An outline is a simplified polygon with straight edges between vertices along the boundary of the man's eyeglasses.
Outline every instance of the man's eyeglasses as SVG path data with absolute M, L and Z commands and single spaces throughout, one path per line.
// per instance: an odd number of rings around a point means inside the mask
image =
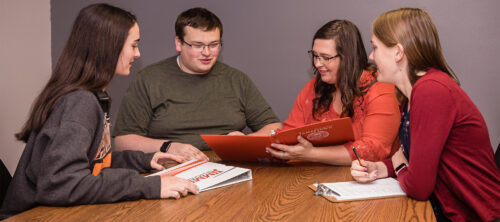
M 219 49 L 222 45 L 222 42 L 216 42 L 206 45 L 207 44 L 197 43 L 193 43 L 191 44 L 183 40 L 180 40 L 184 43 L 189 46 L 194 50 L 200 52 L 204 50 L 206 46 L 210 51 L 215 51 Z
M 330 63 L 334 59 L 338 57 L 340 57 L 340 55 L 338 54 L 334 56 L 330 57 L 316 55 L 314 51 L 313 50 L 309 50 L 308 53 L 312 58 L 315 63 L 315 61 L 319 61 L 323 64 L 327 64 Z

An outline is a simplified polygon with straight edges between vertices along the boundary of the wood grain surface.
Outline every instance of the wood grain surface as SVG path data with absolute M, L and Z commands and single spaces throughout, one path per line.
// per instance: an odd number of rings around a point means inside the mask
M 306 186 L 316 182 L 335 182 L 352 180 L 350 174 L 349 167 L 330 166 L 312 163 L 272 164 L 223 162 L 221 163 L 252 169 L 253 180 L 240 183 L 188 196 L 180 199 L 146 200 L 131 201 L 109 204 L 86 205 L 70 207 L 56 207 L 40 206 L 12 217 L 4 221 L 25 221 L 29 220 L 40 221 L 436 221 L 429 201 L 417 201 L 407 197 L 401 197 L 373 200 L 338 203 L 333 203 L 319 196 L 314 196 L 314 192 Z M 212 152 L 206 152 L 212 162 L 220 162 L 219 158 Z

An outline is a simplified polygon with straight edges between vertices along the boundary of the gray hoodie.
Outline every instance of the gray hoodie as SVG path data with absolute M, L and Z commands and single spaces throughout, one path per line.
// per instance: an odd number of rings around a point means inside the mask
M 151 170 L 150 162 L 154 153 L 148 154 L 138 151 L 113 152 L 109 140 L 109 124 L 96 96 L 89 91 L 79 90 L 67 94 L 60 99 L 47 120 L 39 132 L 32 132 L 24 150 L 0 211 L 0 219 L 11 216 L 39 205 L 67 206 L 74 205 L 100 203 L 106 203 L 144 198 L 149 199 L 160 198 L 160 177 L 144 177 L 139 174 Z M 107 159 L 109 167 L 102 163 Z M 103 150 L 103 146 L 108 148 Z

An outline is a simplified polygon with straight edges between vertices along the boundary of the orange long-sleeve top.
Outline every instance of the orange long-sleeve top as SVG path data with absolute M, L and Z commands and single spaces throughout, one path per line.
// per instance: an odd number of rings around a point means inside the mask
M 353 160 L 356 159 L 351 147 L 355 146 L 360 158 L 371 161 L 377 161 L 385 159 L 399 148 L 399 140 L 396 139 L 400 121 L 400 113 L 397 100 L 395 96 L 395 89 L 394 85 L 385 83 L 376 82 L 364 91 L 367 93 L 362 96 L 355 97 L 354 103 L 354 113 L 352 121 L 355 140 L 344 143 L 344 145 Z M 288 118 L 284 123 L 283 129 L 287 129 L 294 128 L 309 124 L 340 118 L 340 114 L 333 109 L 333 102 L 328 111 L 317 117 L 318 120 L 314 119 L 312 114 L 313 106 L 313 100 L 316 96 L 314 86 L 317 76 L 306 84 L 299 94 L 290 113 Z M 377 74 L 367 70 L 363 72 L 360 85 L 363 86 L 368 84 L 375 80 Z

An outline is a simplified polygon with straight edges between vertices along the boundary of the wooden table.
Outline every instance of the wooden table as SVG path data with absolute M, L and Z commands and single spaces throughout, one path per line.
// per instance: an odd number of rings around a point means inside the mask
M 28 220 L 47 221 L 411 221 L 436 221 L 429 201 L 418 201 L 405 197 L 338 203 L 333 203 L 320 196 L 314 196 L 314 192 L 307 186 L 315 182 L 332 182 L 352 180 L 349 168 L 308 163 L 284 164 L 235 163 L 222 162 L 226 164 L 252 169 L 253 180 L 240 183 L 192 195 L 176 200 L 172 199 L 154 200 L 142 200 L 108 204 L 87 205 L 71 207 L 52 207 L 40 206 L 12 217 L 5 221 L 24 221 Z M 212 152 L 206 152 L 212 161 L 216 162 L 221 160 Z

